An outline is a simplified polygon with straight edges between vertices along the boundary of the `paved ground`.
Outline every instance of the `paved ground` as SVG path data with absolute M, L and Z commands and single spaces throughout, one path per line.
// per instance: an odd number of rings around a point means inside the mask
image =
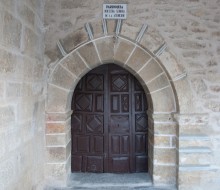
M 158 187 L 152 186 L 152 183 L 150 178 L 148 174 L 146 173 L 124 174 L 112 174 L 104 173 L 106 174 L 84 173 L 73 173 L 70 177 L 69 181 L 68 182 L 68 187 L 55 187 L 55 185 L 48 186 L 45 190 L 98 190 L 175 190 L 175 188 L 169 187 Z

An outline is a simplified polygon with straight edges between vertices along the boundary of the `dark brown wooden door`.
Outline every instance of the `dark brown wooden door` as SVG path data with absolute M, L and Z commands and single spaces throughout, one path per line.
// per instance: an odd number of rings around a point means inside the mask
M 113 64 L 101 66 L 91 71 L 85 76 L 81 80 L 77 86 L 73 96 L 72 105 L 73 112 L 71 121 L 72 141 L 72 172 L 105 172 L 118 173 L 141 172 L 146 172 L 148 168 L 147 167 L 147 117 L 146 113 L 147 105 L 144 92 L 138 81 L 128 72 L 122 68 Z

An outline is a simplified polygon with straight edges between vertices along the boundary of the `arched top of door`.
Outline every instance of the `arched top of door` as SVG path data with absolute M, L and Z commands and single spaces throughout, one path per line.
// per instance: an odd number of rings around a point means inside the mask
M 179 105 L 183 105 L 183 111 L 185 103 L 190 104 L 190 94 L 187 95 L 188 84 L 185 80 L 186 74 L 177 62 L 177 60 L 165 43 L 163 38 L 155 29 L 146 29 L 149 27 L 145 24 L 139 27 L 127 22 L 123 23 L 119 20 L 103 20 L 90 23 L 86 23 L 85 26 L 68 35 L 64 38 L 59 40 L 57 44 L 57 49 L 55 55 L 57 55 L 57 61 L 51 68 L 48 80 L 48 88 L 47 113 L 67 112 L 70 111 L 71 100 L 74 89 L 79 80 L 88 72 L 92 69 L 103 64 L 110 63 L 114 63 L 123 67 L 132 73 L 141 83 L 147 95 L 150 110 L 154 113 L 175 113 L 180 110 Z M 181 98 L 178 91 L 185 91 L 185 99 Z M 179 87 L 179 81 L 181 81 L 181 87 Z

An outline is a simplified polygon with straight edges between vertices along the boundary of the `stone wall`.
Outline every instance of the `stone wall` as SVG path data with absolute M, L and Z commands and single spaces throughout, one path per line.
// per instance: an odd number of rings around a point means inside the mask
M 46 76 L 44 60 L 44 43 L 43 39 L 44 35 L 42 30 L 43 26 L 43 10 L 44 4 L 43 0 L 0 0 L 0 89 L 0 176 L 0 189 L 6 189 L 10 190 L 21 189 L 26 190 L 35 189 L 35 186 L 44 178 L 44 123 L 45 93 L 45 86 Z
M 88 37 L 86 31 L 82 32 L 80 28 L 84 27 L 85 23 L 98 23 L 102 18 L 102 3 L 128 3 L 128 16 L 127 20 L 123 21 L 122 35 L 134 40 L 143 24 L 147 23 L 149 27 L 140 44 L 146 47 L 153 52 L 165 41 L 173 56 L 168 58 L 162 54 L 160 58 L 165 66 L 169 68 L 169 63 L 165 60 L 172 60 L 178 64 L 172 64 L 170 68 L 172 76 L 172 70 L 180 70 L 186 73 L 187 77 L 185 82 L 179 81 L 174 82 L 175 87 L 179 93 L 177 95 L 179 102 L 179 111 L 178 115 L 174 116 L 178 124 L 177 135 L 178 179 L 177 183 L 181 189 L 194 188 L 205 189 L 210 186 L 213 189 L 218 189 L 220 182 L 219 176 L 220 172 L 220 110 L 220 50 L 220 13 L 219 8 L 220 4 L 220 0 L 186 0 L 182 1 L 174 0 L 138 0 L 134 1 L 130 0 L 113 1 L 83 0 L 85 1 L 75 0 L 46 0 L 45 9 L 45 22 L 46 32 L 45 45 L 46 47 L 45 52 L 48 58 L 48 66 L 52 68 L 58 61 L 61 57 L 57 48 L 56 44 L 59 39 L 65 46 L 65 50 L 69 52 L 73 46 L 85 42 Z M 96 30 L 97 27 L 93 25 L 93 33 L 98 37 L 101 32 Z

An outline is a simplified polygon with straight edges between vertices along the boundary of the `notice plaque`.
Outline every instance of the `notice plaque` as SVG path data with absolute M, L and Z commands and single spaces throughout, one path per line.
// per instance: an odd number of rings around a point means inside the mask
M 127 15 L 127 4 L 103 4 L 103 19 L 126 19 Z

